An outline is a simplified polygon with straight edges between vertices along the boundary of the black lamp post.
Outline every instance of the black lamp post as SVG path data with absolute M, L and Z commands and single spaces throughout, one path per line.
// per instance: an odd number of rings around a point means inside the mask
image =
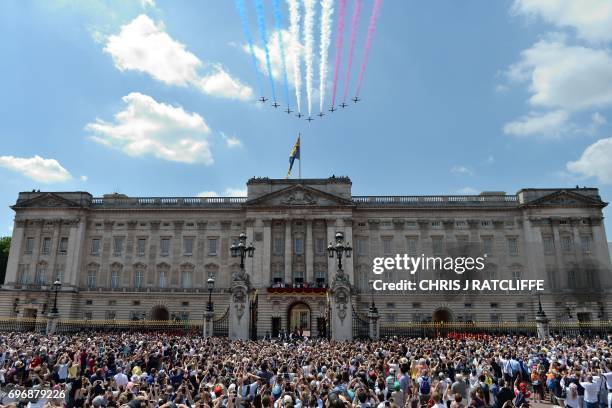
M 212 276 L 208 278 L 207 283 L 208 290 L 209 294 L 209 297 L 207 305 L 207 312 L 213 312 L 212 294 L 214 287 L 215 281 L 213 277 Z
M 369 282 L 370 286 L 371 298 L 371 304 L 370 311 L 373 313 L 377 313 L 377 309 L 374 300 L 374 288 L 373 283 L 374 285 L 374 280 L 370 280 Z
M 252 243 L 246 245 L 246 234 L 241 232 L 238 242 L 234 242 L 230 248 L 232 258 L 233 257 L 240 257 L 240 267 L 241 271 L 244 271 L 244 261 L 245 255 L 252 259 L 255 248 Z
M 52 287 L 55 294 L 54 297 L 54 303 L 51 312 L 53 314 L 58 314 L 57 303 L 57 301 L 58 293 L 61 287 L 61 281 L 57 280 L 53 283 Z
M 351 257 L 352 249 L 350 243 L 344 243 L 344 234 L 341 232 L 336 232 L 335 239 L 336 243 L 334 244 L 330 242 L 327 249 L 330 258 L 334 258 L 334 253 L 338 260 L 338 270 L 342 272 L 342 259 L 344 253 L 347 259 Z

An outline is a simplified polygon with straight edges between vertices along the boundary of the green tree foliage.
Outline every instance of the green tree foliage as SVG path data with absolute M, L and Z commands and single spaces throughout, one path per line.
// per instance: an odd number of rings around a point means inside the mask
M 0 283 L 4 283 L 4 280 L 8 261 L 10 245 L 11 241 L 11 237 L 2 237 L 0 240 Z

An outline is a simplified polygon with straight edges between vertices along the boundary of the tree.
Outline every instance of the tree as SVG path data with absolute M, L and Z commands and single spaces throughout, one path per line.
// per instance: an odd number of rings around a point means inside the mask
M 0 240 L 0 283 L 4 283 L 9 254 L 10 245 L 11 241 L 11 237 L 2 237 Z

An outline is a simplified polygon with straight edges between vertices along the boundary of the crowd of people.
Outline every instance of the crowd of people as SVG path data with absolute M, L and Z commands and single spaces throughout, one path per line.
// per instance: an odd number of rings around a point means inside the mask
M 129 407 L 292 408 L 486 408 L 526 407 L 536 402 L 578 408 L 612 407 L 612 354 L 610 338 L 557 337 L 544 340 L 523 336 L 412 338 L 390 338 L 373 341 L 359 340 L 344 342 L 305 338 L 246 341 L 157 333 L 86 333 L 47 336 L 43 334 L 9 332 L 0 334 L 0 407 Z M 28 390 L 53 390 L 54 394 L 24 393 Z

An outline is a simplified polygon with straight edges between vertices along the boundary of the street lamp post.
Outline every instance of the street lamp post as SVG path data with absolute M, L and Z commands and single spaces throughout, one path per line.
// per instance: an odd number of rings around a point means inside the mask
M 244 273 L 244 267 L 245 269 L 244 260 L 246 256 L 252 259 L 255 249 L 252 243 L 246 244 L 246 233 L 241 233 L 237 242 L 234 242 L 230 248 L 232 258 L 233 257 L 240 257 L 240 268 L 243 275 Z
M 207 312 L 213 312 L 214 310 L 212 300 L 212 294 L 214 287 L 215 281 L 213 277 L 212 276 L 208 278 L 207 283 L 207 284 L 209 295 L 207 306 Z
M 343 272 L 342 261 L 343 254 L 346 258 L 350 258 L 352 253 L 352 248 L 349 242 L 344 243 L 344 234 L 341 232 L 337 232 L 335 236 L 335 244 L 330 242 L 327 248 L 328 253 L 330 258 L 334 258 L 335 255 L 338 260 L 338 272 L 341 273 Z
M 52 314 L 56 315 L 58 314 L 57 303 L 58 293 L 61 287 L 61 281 L 57 280 L 53 283 L 52 287 L 54 292 L 54 301 L 53 306 L 51 312 Z

